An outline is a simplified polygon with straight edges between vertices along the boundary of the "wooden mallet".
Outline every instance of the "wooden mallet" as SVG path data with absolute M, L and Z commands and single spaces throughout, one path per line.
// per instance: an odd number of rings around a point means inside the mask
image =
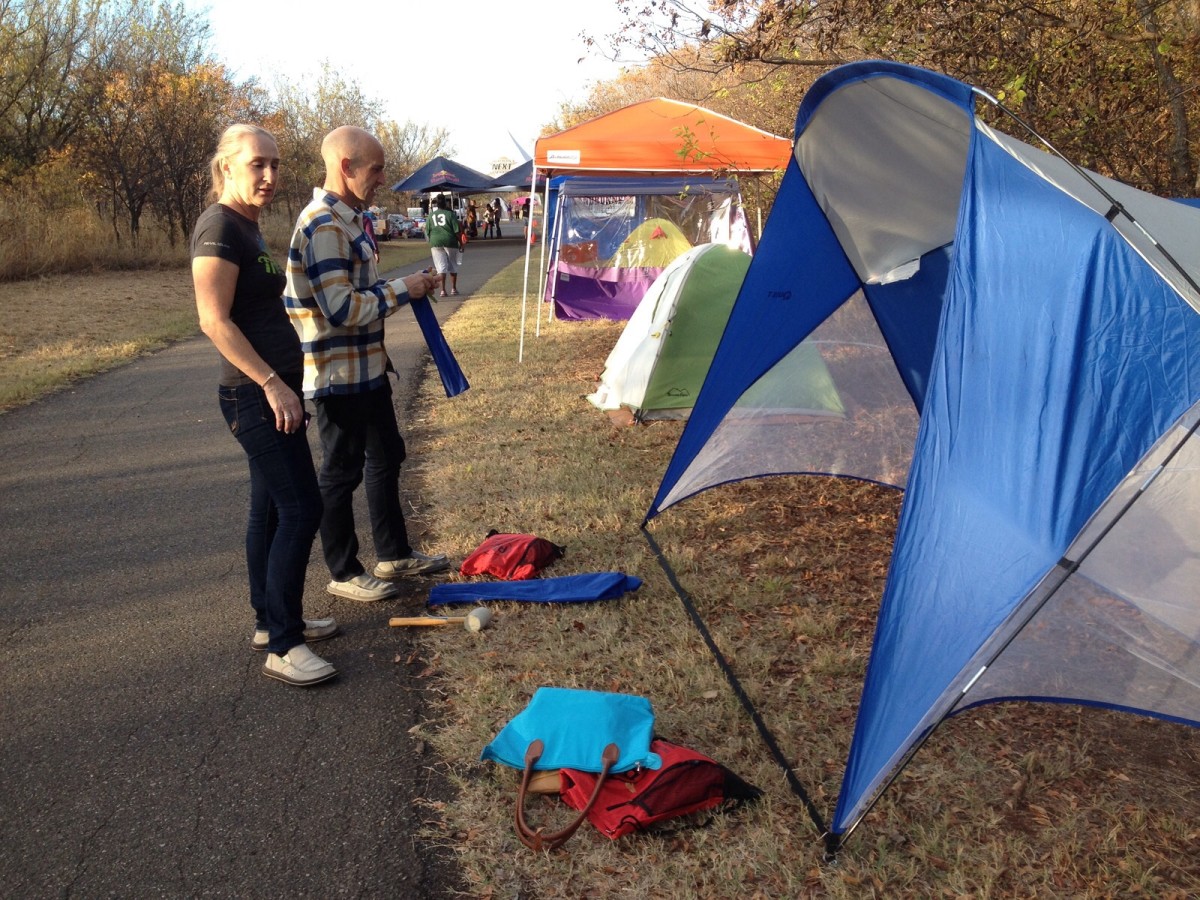
M 485 607 L 477 607 L 465 616 L 427 616 L 405 617 L 390 617 L 389 626 L 414 626 L 418 627 L 462 624 L 467 631 L 477 632 L 487 627 L 491 622 L 493 617 L 491 610 Z

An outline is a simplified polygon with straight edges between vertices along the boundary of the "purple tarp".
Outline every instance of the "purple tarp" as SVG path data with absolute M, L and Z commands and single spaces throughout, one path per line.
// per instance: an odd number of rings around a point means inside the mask
M 599 318 L 628 320 L 644 295 L 663 269 L 646 267 L 632 268 L 603 268 L 577 265 L 558 261 L 547 280 L 546 301 L 553 297 L 556 318 L 573 320 Z

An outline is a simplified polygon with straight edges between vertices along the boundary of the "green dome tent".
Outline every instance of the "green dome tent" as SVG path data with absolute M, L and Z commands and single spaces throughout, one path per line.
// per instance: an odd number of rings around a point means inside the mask
M 704 244 L 686 251 L 665 268 L 638 305 L 606 361 L 600 384 L 587 400 L 619 422 L 687 418 L 705 378 L 751 259 L 744 251 L 721 244 Z M 835 386 L 815 344 L 803 344 L 794 355 L 790 394 L 786 401 L 787 415 L 840 416 L 845 412 Z M 763 395 L 760 405 L 783 411 L 776 398 Z

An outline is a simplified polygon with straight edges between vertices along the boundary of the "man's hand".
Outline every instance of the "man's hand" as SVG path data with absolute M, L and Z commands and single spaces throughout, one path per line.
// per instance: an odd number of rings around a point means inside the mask
M 410 297 L 416 299 L 426 296 L 438 285 L 438 279 L 434 275 L 418 272 L 403 278 L 402 280 Z

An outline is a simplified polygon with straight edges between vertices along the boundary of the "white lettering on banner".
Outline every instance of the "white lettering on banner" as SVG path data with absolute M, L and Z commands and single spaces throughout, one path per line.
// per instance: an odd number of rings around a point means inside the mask
M 581 152 L 578 150 L 550 150 L 547 154 L 547 162 L 551 164 L 573 164 L 578 165 L 581 161 Z

